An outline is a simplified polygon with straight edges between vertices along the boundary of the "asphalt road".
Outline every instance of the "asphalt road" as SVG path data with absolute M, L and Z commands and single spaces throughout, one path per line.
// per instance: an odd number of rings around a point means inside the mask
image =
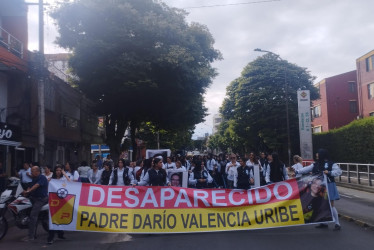
M 53 245 L 46 245 L 47 234 L 40 227 L 38 233 L 38 239 L 30 243 L 22 242 L 22 240 L 27 234 L 27 230 L 21 230 L 12 226 L 4 239 L 0 241 L 0 250 L 37 249 L 42 249 L 47 248 L 56 250 L 60 249 L 64 250 L 83 249 L 129 249 L 133 250 L 138 249 L 161 249 L 165 250 L 170 249 L 176 250 L 193 249 L 237 250 L 242 249 L 264 249 L 268 250 L 275 249 L 279 250 L 283 249 L 292 250 L 308 249 L 329 250 L 339 249 L 340 250 L 370 250 L 374 249 L 374 231 L 373 227 L 367 228 L 360 226 L 353 222 L 349 222 L 341 218 L 342 230 L 338 232 L 332 231 L 333 225 L 331 223 L 329 229 L 315 229 L 313 225 L 248 231 L 241 231 L 206 233 L 147 235 L 111 234 L 87 232 L 65 232 L 67 240 L 56 240 Z M 338 187 L 342 199 L 335 203 L 339 213 L 357 220 L 363 221 L 370 225 L 374 225 L 374 194 L 341 187 Z
M 368 224 L 374 226 L 374 193 L 371 193 L 342 187 L 338 187 L 341 198 L 340 200 L 335 202 L 335 205 L 337 209 L 338 213 L 363 222 Z
M 42 249 L 46 248 L 55 250 L 92 249 L 129 249 L 133 250 L 140 249 L 161 249 L 166 250 L 171 249 L 176 250 L 204 249 L 227 250 L 233 249 L 237 250 L 242 249 L 264 249 L 268 250 L 277 249 L 297 250 L 304 249 L 333 250 L 331 249 L 348 250 L 356 249 L 365 250 L 374 249 L 374 230 L 358 226 L 355 223 L 342 220 L 342 230 L 337 232 L 332 230 L 333 226 L 330 224 L 329 229 L 315 229 L 313 225 L 282 228 L 247 231 L 219 232 L 211 233 L 174 234 L 154 235 L 139 235 L 113 234 L 86 232 L 65 232 L 66 240 L 57 240 L 51 245 L 46 244 L 47 233 L 40 229 L 38 233 L 39 237 L 35 241 L 26 243 L 21 241 L 27 234 L 27 230 L 20 230 L 15 227 L 11 228 L 8 235 L 0 242 L 0 249 L 18 250 L 19 249 Z

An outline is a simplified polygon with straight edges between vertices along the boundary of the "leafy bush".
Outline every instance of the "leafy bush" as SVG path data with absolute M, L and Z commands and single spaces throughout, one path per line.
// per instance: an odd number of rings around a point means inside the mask
M 343 127 L 319 134 L 313 134 L 314 153 L 320 148 L 324 148 L 329 151 L 331 159 L 337 162 L 358 163 L 374 163 L 374 117 L 370 117 L 359 120 L 356 120 Z

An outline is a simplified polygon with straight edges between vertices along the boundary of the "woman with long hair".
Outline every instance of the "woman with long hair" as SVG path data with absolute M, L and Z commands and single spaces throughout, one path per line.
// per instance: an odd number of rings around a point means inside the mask
M 329 160 L 328 150 L 323 149 L 319 149 L 316 155 L 316 162 L 295 172 L 295 174 L 307 174 L 311 172 L 314 174 L 323 174 L 326 179 L 328 188 L 328 192 L 331 205 L 332 209 L 332 213 L 334 220 L 335 224 L 334 231 L 337 231 L 341 229 L 341 224 L 340 226 L 339 220 L 338 213 L 334 205 L 334 201 L 340 199 L 339 193 L 336 186 L 335 182 L 335 178 L 342 174 L 342 171 L 339 166 L 335 163 Z M 321 224 L 316 228 L 325 228 L 329 226 L 326 224 Z
M 285 164 L 281 161 L 280 160 L 278 154 L 274 152 L 274 153 L 271 154 L 271 157 L 269 157 L 270 162 L 267 167 L 266 171 L 266 175 L 265 179 L 267 184 L 270 184 L 276 182 L 284 181 L 289 179 L 287 171 Z
M 75 182 L 79 181 L 79 175 L 78 171 L 75 170 L 75 166 L 70 162 L 66 162 L 64 169 L 64 170 L 71 181 L 77 181 Z
M 206 168 L 205 167 L 205 162 L 203 161 L 198 161 L 196 164 L 196 166 L 190 175 L 189 179 L 189 183 L 190 185 L 194 185 L 199 189 L 206 188 L 208 187 L 208 183 L 212 183 L 213 181 L 213 179 Z
M 108 185 L 110 180 L 110 177 L 112 173 L 112 168 L 110 162 L 104 162 L 103 165 L 103 169 L 101 173 L 100 181 L 101 185 Z

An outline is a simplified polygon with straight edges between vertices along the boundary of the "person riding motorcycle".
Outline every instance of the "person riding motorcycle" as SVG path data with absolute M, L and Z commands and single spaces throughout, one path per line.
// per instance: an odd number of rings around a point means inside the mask
M 32 178 L 31 188 L 29 188 L 23 192 L 23 195 L 30 195 L 30 199 L 33 205 L 30 215 L 29 229 L 28 238 L 24 241 L 31 241 L 35 239 L 37 225 L 38 217 L 40 211 L 43 206 L 48 203 L 48 181 L 46 177 L 42 175 L 39 167 L 34 165 L 31 170 L 31 174 Z

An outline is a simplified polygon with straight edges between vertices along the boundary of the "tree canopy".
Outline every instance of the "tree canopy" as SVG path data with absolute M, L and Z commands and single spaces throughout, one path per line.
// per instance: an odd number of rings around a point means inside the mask
M 314 78 L 306 69 L 281 59 L 276 55 L 271 53 L 267 53 L 247 65 L 243 70 L 240 77 L 232 81 L 227 88 L 226 97 L 220 109 L 220 112 L 224 119 L 219 132 L 221 137 L 220 141 L 229 147 L 233 148 L 241 152 L 252 150 L 258 151 L 262 150 L 267 151 L 268 149 L 277 151 L 285 156 L 287 152 L 286 100 L 286 95 L 288 98 L 288 105 L 290 126 L 291 148 L 294 153 L 299 152 L 298 114 L 297 93 L 298 89 L 310 90 L 312 100 L 318 98 L 318 94 L 317 90 L 313 85 Z
M 159 129 L 172 130 L 179 129 L 188 130 L 193 129 L 194 125 L 203 121 L 206 114 L 203 95 L 216 74 L 216 70 L 211 66 L 212 62 L 221 58 L 220 52 L 213 47 L 214 40 L 206 26 L 196 23 L 186 23 L 186 11 L 169 7 L 163 3 L 151 0 L 126 0 L 118 1 L 96 0 L 76 0 L 72 2 L 64 2 L 53 12 L 52 17 L 57 21 L 60 37 L 56 40 L 60 46 L 71 50 L 73 54 L 69 61 L 73 73 L 77 75 L 80 80 L 76 83 L 80 90 L 97 104 L 97 113 L 106 116 L 107 142 L 111 148 L 118 148 L 128 123 L 136 130 L 142 122 L 151 122 Z

